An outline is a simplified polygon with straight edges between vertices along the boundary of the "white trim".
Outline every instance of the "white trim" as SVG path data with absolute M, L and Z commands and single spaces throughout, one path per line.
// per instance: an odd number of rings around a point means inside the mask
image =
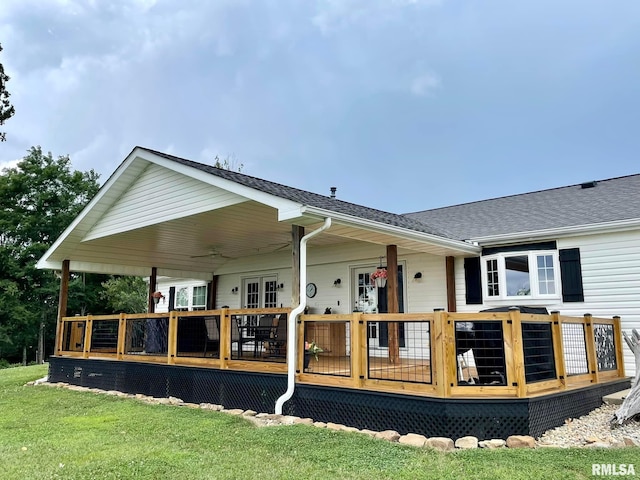
M 134 276 L 149 277 L 151 271 L 151 267 L 143 267 L 127 265 L 80 262 L 71 260 L 69 269 L 73 272 L 80 272 L 104 274 Z M 201 280 L 209 283 L 213 278 L 213 274 L 208 272 L 200 272 L 181 270 L 158 268 L 157 272 L 158 276 L 162 276 Z M 38 268 L 42 269 L 57 270 L 62 270 L 62 262 L 44 261 Z
M 541 300 L 546 302 L 553 301 L 561 301 L 561 293 L 562 291 L 560 273 L 559 254 L 557 250 L 525 250 L 516 252 L 502 252 L 481 257 L 481 267 L 483 295 L 487 303 L 503 301 L 511 302 L 532 301 Z M 506 270 L 506 257 L 527 256 L 529 272 L 528 271 L 530 295 L 507 295 L 508 289 Z M 539 291 L 539 284 L 537 260 L 538 256 L 551 256 L 553 263 L 554 284 L 555 292 L 552 294 L 541 294 Z M 487 262 L 497 259 L 498 275 L 498 285 L 499 295 L 490 296 L 488 290 Z
M 432 234 L 416 231 L 350 215 L 342 214 L 314 207 L 307 206 L 300 210 L 306 216 L 313 215 L 323 218 L 330 216 L 334 220 L 334 224 L 340 224 L 348 226 L 353 226 L 364 230 L 396 236 L 404 239 L 424 242 L 441 247 L 456 250 L 460 253 L 467 254 L 477 254 L 481 252 L 481 248 L 465 241 L 456 240 Z

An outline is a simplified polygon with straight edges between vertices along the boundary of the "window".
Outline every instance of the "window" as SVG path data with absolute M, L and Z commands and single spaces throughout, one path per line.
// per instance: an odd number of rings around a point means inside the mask
M 529 252 L 509 252 L 483 257 L 482 268 L 485 281 L 484 291 L 488 299 L 505 299 L 525 297 L 530 299 L 559 297 L 559 290 L 557 282 L 557 272 L 559 271 L 558 256 L 556 251 L 531 251 Z
M 193 286 L 192 307 L 193 310 L 206 310 L 206 286 Z
M 188 291 L 187 287 L 182 287 L 176 292 L 175 309 L 178 311 L 187 311 L 189 306 L 188 304 L 189 300 L 188 295 Z

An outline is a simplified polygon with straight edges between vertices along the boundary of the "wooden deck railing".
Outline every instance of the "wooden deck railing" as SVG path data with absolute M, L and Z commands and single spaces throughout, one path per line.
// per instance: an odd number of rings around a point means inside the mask
M 517 308 L 508 312 L 456 313 L 437 311 L 430 313 L 391 314 L 301 315 L 298 320 L 297 382 L 440 397 L 492 397 L 503 398 L 524 397 L 624 378 L 621 326 L 619 318 L 568 317 L 553 313 L 549 315 L 522 314 Z M 60 322 L 56 355 L 174 364 L 257 372 L 286 373 L 286 332 L 284 325 L 291 309 L 232 309 L 154 314 L 66 317 Z M 305 343 L 314 342 L 322 351 L 316 356 L 305 356 Z

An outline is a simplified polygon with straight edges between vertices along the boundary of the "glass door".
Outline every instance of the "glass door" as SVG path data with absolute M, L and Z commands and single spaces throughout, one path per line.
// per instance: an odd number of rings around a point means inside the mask
M 368 267 L 360 267 L 353 269 L 354 303 L 354 310 L 373 314 L 387 312 L 387 287 L 377 288 L 371 281 L 371 273 L 375 271 L 377 267 L 373 265 Z M 368 322 L 368 335 L 369 347 L 374 348 L 388 348 L 388 326 L 386 322 Z M 404 284 L 403 267 L 400 263 L 398 266 L 398 297 L 399 311 L 404 313 Z M 404 323 L 399 323 L 399 343 L 400 347 L 405 347 L 405 334 Z

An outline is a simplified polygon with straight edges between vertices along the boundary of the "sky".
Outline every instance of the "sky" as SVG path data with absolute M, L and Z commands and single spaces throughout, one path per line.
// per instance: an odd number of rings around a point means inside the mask
M 11 79 L 6 85 L 17 113 L 0 128 L 8 137 L 0 146 L 0 168 L 12 166 L 35 144 L 56 156 L 69 154 L 74 170 L 95 170 L 105 182 L 135 146 L 143 146 L 204 163 L 226 158 L 244 173 L 328 196 L 333 185 L 340 199 L 398 214 L 640 173 L 640 3 L 636 0 L 521 0 L 19 0 L 2 0 L 0 11 L 0 60 Z

